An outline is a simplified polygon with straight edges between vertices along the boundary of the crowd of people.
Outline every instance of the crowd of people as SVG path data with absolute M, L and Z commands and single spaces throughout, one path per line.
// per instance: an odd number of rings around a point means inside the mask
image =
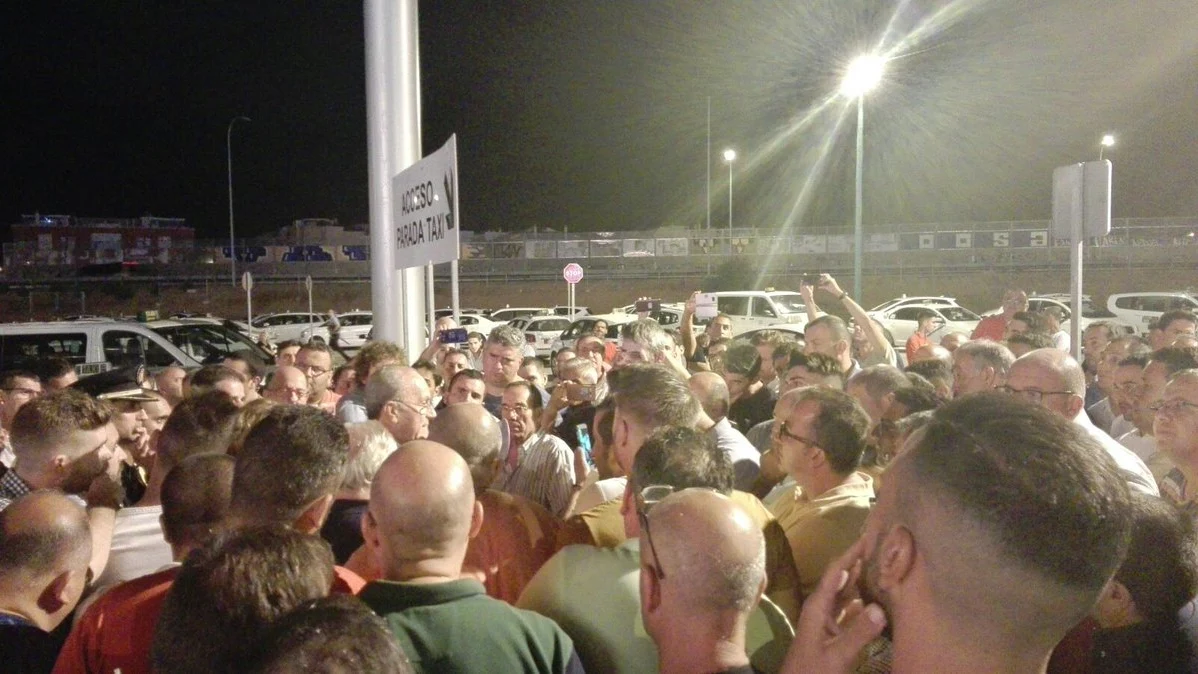
M 238 355 L 193 371 L 124 369 L 79 379 L 66 361 L 51 360 L 0 375 L 0 669 L 16 672 L 697 672 L 1198 672 L 1198 316 L 1166 312 L 1143 339 L 1097 321 L 1084 330 L 1082 363 L 1070 356 L 1056 317 L 1028 312 L 1025 293 L 1008 290 L 1001 314 L 983 320 L 972 335 L 942 334 L 927 316 L 901 354 L 834 278 L 800 288 L 811 318 L 802 337 L 769 329 L 735 340 L 727 315 L 697 327 L 693 297 L 674 331 L 642 315 L 609 341 L 605 324 L 543 362 L 516 328 L 501 326 L 458 347 L 434 342 L 413 360 L 394 342 L 369 341 L 339 368 L 323 342 L 278 345 L 274 367 Z

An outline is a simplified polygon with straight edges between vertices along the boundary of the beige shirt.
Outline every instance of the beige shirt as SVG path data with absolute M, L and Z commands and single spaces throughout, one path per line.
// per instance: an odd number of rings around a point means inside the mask
M 800 486 L 795 488 L 791 498 L 779 498 L 772 509 L 789 542 L 799 577 L 800 588 L 804 596 L 809 596 L 816 587 L 826 567 L 855 543 L 862 531 L 874 494 L 872 479 L 862 472 L 854 472 L 843 484 L 809 499 Z

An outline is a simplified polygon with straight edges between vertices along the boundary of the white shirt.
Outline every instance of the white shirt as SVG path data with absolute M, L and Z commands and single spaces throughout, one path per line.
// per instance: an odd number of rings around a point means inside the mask
M 725 417 L 715 424 L 710 431 L 714 435 L 718 447 L 728 455 L 733 464 L 735 475 L 735 488 L 744 491 L 751 491 L 753 484 L 760 473 L 760 452 L 748 441 L 746 437 L 732 426 L 730 421 Z
M 627 477 L 613 477 L 591 483 L 580 492 L 573 513 L 580 513 L 606 502 L 617 498 L 621 498 L 626 488 Z
M 1154 436 L 1141 434 L 1137 429 L 1118 437 L 1118 441 L 1142 458 L 1155 478 L 1158 482 L 1176 466 L 1171 459 L 1164 451 L 1158 449 Z
M 165 540 L 160 522 L 161 506 L 126 507 L 117 512 L 108 563 L 100 576 L 94 583 L 98 586 L 107 586 L 131 580 L 154 572 L 173 562 L 171 547 Z
M 1084 430 L 1096 441 L 1100 444 L 1107 453 L 1115 462 L 1118 468 L 1125 473 L 1125 477 L 1130 488 L 1156 496 L 1160 496 L 1156 481 L 1148 467 L 1141 458 L 1091 423 L 1083 409 L 1074 417 L 1073 422 Z
M 574 482 L 573 453 L 566 443 L 554 435 L 539 432 L 530 436 L 517 450 L 517 459 L 514 467 L 506 457 L 502 457 L 501 467 L 490 488 L 525 497 L 543 506 L 557 517 L 564 518 L 568 507 Z

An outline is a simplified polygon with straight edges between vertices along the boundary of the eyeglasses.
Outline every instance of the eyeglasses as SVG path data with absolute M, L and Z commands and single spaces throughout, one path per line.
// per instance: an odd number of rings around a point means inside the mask
M 647 515 L 651 507 L 674 492 L 674 487 L 667 485 L 653 485 L 636 492 L 636 511 L 643 538 L 648 546 L 652 562 L 650 566 L 658 580 L 664 579 L 665 575 L 663 570 L 651 536 L 649 521 Z
M 1144 388 L 1144 384 L 1133 382 L 1127 382 L 1113 386 L 1114 389 L 1121 392 L 1131 394 L 1138 392 Z
M 1072 391 L 1042 391 L 1031 389 L 1018 390 L 1006 385 L 997 388 L 1001 391 L 1018 396 L 1034 404 L 1040 404 L 1043 396 L 1054 395 L 1077 395 Z
M 420 414 L 431 417 L 436 417 L 435 410 L 432 405 L 431 401 L 424 401 L 417 405 L 401 400 L 397 399 L 393 401 L 412 410 Z
M 305 373 L 308 377 L 319 377 L 332 371 L 331 370 L 312 365 L 302 366 L 297 364 L 296 367 Z
M 37 390 L 24 387 L 15 387 L 11 388 L 2 389 L 7 393 L 31 397 L 39 397 L 43 392 L 39 389 Z
M 501 409 L 502 413 L 507 414 L 514 412 L 520 414 L 528 413 L 531 409 L 527 404 L 518 404 L 514 406 L 506 405 L 501 405 Z
M 1176 413 L 1188 409 L 1198 409 L 1198 404 L 1191 403 L 1187 401 L 1179 399 L 1168 401 L 1159 401 L 1147 407 L 1155 413 Z
M 785 420 L 778 425 L 778 427 L 780 436 L 803 444 L 807 446 L 817 446 L 816 442 L 797 435 L 788 429 Z

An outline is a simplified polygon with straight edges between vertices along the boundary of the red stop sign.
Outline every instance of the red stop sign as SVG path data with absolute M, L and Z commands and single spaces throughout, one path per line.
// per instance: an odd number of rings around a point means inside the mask
M 568 263 L 563 269 L 563 277 L 566 282 L 570 284 L 576 284 L 582 280 L 584 276 L 583 268 L 578 263 Z

